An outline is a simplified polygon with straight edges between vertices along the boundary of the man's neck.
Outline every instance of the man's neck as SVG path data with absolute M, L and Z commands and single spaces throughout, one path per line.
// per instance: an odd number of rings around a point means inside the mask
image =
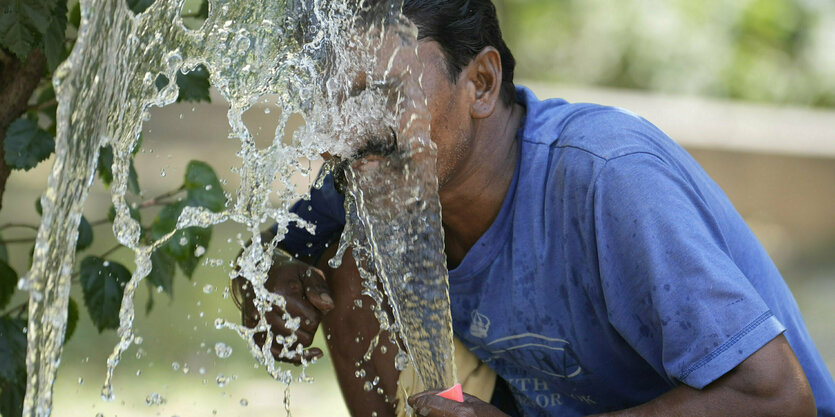
M 442 209 L 448 267 L 452 269 L 458 265 L 469 250 L 494 222 L 503 204 L 513 177 L 518 156 L 517 132 L 521 124 L 524 109 L 521 105 L 515 104 L 511 108 L 500 107 L 494 115 L 481 121 L 476 125 L 471 150 L 448 182 L 442 185 L 439 192 Z

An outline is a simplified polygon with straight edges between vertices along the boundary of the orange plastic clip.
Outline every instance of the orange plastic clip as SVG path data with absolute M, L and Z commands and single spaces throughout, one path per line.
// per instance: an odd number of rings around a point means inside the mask
M 464 398 L 463 397 L 463 393 L 462 388 L 459 382 L 452 387 L 448 389 L 437 394 L 436 395 L 444 398 L 458 402 L 463 402 Z

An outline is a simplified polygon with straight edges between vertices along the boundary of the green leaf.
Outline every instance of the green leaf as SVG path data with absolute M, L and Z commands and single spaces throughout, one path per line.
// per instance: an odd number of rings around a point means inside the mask
M 108 145 L 101 148 L 98 161 L 97 169 L 99 176 L 104 184 L 108 186 L 112 183 L 113 179 L 112 167 L 114 159 L 114 154 L 111 146 Z M 138 195 L 140 191 L 138 180 L 138 174 L 135 168 L 133 159 L 131 159 L 129 167 L 128 190 Z
M 19 5 L 19 1 L 11 1 L 0 14 L 0 46 L 10 51 L 20 60 L 25 62 L 31 50 L 37 46 L 39 35 L 37 29 L 28 24 L 28 19 L 22 15 Z
M 0 381 L 0 415 L 7 417 L 22 417 L 23 404 L 26 386 L 26 381 L 23 376 L 18 382 L 14 383 Z
M 0 359 L 0 380 L 10 383 L 15 383 L 21 380 L 25 383 L 25 377 L 26 367 L 25 363 L 26 345 L 27 341 L 26 336 L 23 330 L 27 324 L 23 320 L 6 317 L 0 317 Z
M 64 342 L 65 343 L 71 338 L 74 333 L 76 329 L 79 316 L 79 309 L 77 304 L 73 298 L 69 298 L 67 321 Z
M 129 170 L 128 185 L 128 190 L 135 194 L 139 194 L 141 190 L 138 181 L 138 174 L 135 168 L 133 158 L 130 161 Z
M 152 235 L 154 239 L 158 239 L 175 229 L 178 218 L 183 209 L 186 205 L 184 201 L 178 201 L 164 206 L 157 215 L 151 226 Z
M 129 207 L 129 212 L 131 217 L 139 223 L 141 224 L 141 214 L 139 210 L 133 207 Z M 116 212 L 115 208 L 112 204 L 108 211 L 107 218 L 111 223 L 115 220 Z
M 221 212 L 225 207 L 226 199 L 221 186 L 213 169 L 207 163 L 192 160 L 188 164 L 185 177 L 185 185 L 187 192 L 187 205 L 193 206 L 204 207 L 214 212 Z
M 162 247 L 163 251 L 176 260 L 177 264 L 187 277 L 191 277 L 201 257 L 211 238 L 211 228 L 190 227 L 176 232 Z M 151 229 L 154 239 L 158 239 L 175 229 L 176 223 L 179 216 L 186 204 L 186 200 L 164 206 L 152 223 Z M 203 251 L 198 251 L 198 247 L 202 247 Z
M 18 2 L 20 10 L 22 10 L 22 14 L 29 24 L 42 34 L 48 30 L 51 20 L 52 10 L 50 10 L 49 4 L 41 0 L 25 0 L 21 2 Z
M 79 224 L 76 251 L 80 251 L 88 248 L 92 244 L 93 238 L 93 231 L 92 227 L 86 218 L 82 216 Z
M 177 99 L 178 102 L 183 101 L 197 102 L 204 101 L 211 102 L 209 91 L 210 84 L 209 81 L 209 72 L 203 65 L 199 65 L 198 67 L 188 73 L 178 72 L 176 81 L 179 88 L 179 95 Z
M 208 0 L 203 0 L 201 3 L 199 8 L 197 12 L 197 16 L 203 19 L 207 19 L 209 10 Z
M 0 260 L 0 311 L 2 311 L 9 303 L 16 288 L 18 280 L 18 276 L 15 270 L 9 266 L 7 262 L 3 260 Z
M 94 256 L 90 256 L 81 261 L 80 276 L 85 305 L 93 322 L 100 333 L 105 329 L 116 329 L 119 324 L 119 312 L 125 285 L 130 280 L 131 274 L 123 265 Z
M 155 304 L 154 299 L 154 290 L 151 284 L 149 283 L 147 288 L 149 288 L 149 291 L 147 300 L 145 306 L 145 314 L 148 315 L 152 310 Z
M 163 250 L 156 250 L 151 254 L 152 269 L 147 278 L 149 284 L 156 288 L 162 288 L 169 296 L 173 295 L 173 278 L 176 272 L 176 260 Z
M 76 2 L 73 7 L 70 11 L 68 18 L 68 22 L 76 28 L 80 28 L 80 20 L 81 16 L 80 9 L 80 2 Z
M 5 243 L 2 243 L 3 239 L 1 233 L 0 236 L 0 260 L 5 261 L 3 262 L 8 262 L 8 253 L 7 248 Z
M 47 29 L 43 32 L 43 50 L 47 60 L 47 66 L 50 72 L 53 72 L 57 67 L 66 57 L 65 43 L 66 37 L 67 11 L 67 2 L 64 0 L 54 2 L 54 9 L 52 10 L 50 22 Z
M 40 91 L 37 98 L 36 103 L 37 106 L 41 106 L 49 102 L 53 102 L 56 98 L 55 94 L 54 89 L 51 83 L 48 83 L 47 86 Z M 56 120 L 57 102 L 54 103 L 54 104 L 41 108 L 40 112 L 50 118 L 54 124 Z
M 144 12 L 145 10 L 153 4 L 155 0 L 126 0 L 128 6 L 130 10 L 137 14 Z
M 8 127 L 4 144 L 5 159 L 8 166 L 13 169 L 29 170 L 42 161 L 48 158 L 54 151 L 55 144 L 52 136 L 38 127 L 36 123 L 25 118 L 19 118 Z
M 169 79 L 163 74 L 158 74 L 157 78 L 155 80 L 155 85 L 158 91 L 159 91 L 166 87 L 169 83 Z
M 113 179 L 112 167 L 114 158 L 112 147 L 108 145 L 102 147 L 100 149 L 97 167 L 98 174 L 104 184 L 108 186 L 112 183 Z

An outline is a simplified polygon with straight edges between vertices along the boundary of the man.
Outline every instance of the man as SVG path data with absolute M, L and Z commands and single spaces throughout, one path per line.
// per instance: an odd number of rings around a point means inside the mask
M 529 90 L 513 86 L 514 59 L 502 39 L 493 5 L 487 0 L 405 0 L 404 14 L 420 28 L 418 55 L 426 68 L 422 78 L 431 117 L 431 137 L 439 149 L 437 162 L 454 332 L 466 347 L 497 374 L 493 395 L 457 403 L 425 392 L 408 399 L 418 414 L 431 416 L 490 415 L 612 416 L 729 415 L 835 416 L 835 385 L 813 344 L 791 294 L 770 259 L 721 191 L 685 151 L 645 120 L 622 109 L 554 100 L 539 101 Z M 288 299 L 288 312 L 304 318 L 298 340 L 308 347 L 321 319 L 345 397 L 353 414 L 392 413 L 391 399 L 362 389 L 362 382 L 376 374 L 386 392 L 396 390 L 397 371 L 393 368 L 393 348 L 377 350 L 362 379 L 352 373 L 368 342 L 377 333 L 373 314 L 353 304 L 362 287 L 348 255 L 337 271 L 320 264 L 328 278 L 299 264 L 274 266 L 268 285 Z M 299 201 L 292 211 L 318 226 L 316 236 L 291 227 L 281 246 L 306 260 L 329 258 L 344 222 L 342 199 L 330 178 L 321 190 L 314 190 L 310 201 Z M 271 317 L 275 331 L 283 332 L 279 319 Z M 319 349 L 309 349 L 306 357 L 321 356 Z

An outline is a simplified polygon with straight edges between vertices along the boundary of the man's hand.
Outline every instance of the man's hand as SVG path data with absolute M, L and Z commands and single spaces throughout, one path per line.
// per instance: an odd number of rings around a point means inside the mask
M 306 348 L 310 346 L 323 315 L 334 308 L 334 303 L 327 286 L 323 273 L 318 269 L 286 256 L 274 256 L 274 263 L 270 270 L 265 287 L 270 292 L 283 296 L 286 302 L 286 312 L 293 317 L 300 319 L 299 327 L 295 332 L 297 340 L 287 348 L 292 352 L 299 343 Z M 232 282 L 242 313 L 242 320 L 244 325 L 251 328 L 256 326 L 260 318 L 253 302 L 255 295 L 250 283 L 244 277 L 238 277 Z M 271 311 L 266 312 L 265 317 L 273 335 L 287 337 L 293 333 L 285 326 L 284 310 L 274 305 Z M 298 364 L 302 361 L 302 357 L 282 355 L 285 346 L 273 340 L 271 351 L 276 360 Z M 323 353 L 320 348 L 309 348 L 303 352 L 304 361 L 321 357 Z M 266 331 L 255 334 L 255 341 L 261 347 L 265 341 Z
M 438 396 L 439 389 L 416 394 L 408 398 L 408 403 L 415 411 L 418 416 L 435 417 L 507 417 L 509 416 L 493 406 L 465 393 L 463 402 L 461 403 Z

